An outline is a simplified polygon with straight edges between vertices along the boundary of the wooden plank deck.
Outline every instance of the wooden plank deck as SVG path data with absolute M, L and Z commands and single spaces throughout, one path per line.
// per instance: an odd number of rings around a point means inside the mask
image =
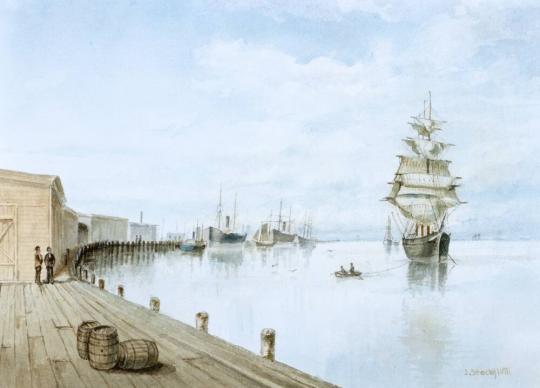
M 268 361 L 248 351 L 168 317 L 132 303 L 84 282 L 71 281 L 42 285 L 15 283 L 0 283 L 0 385 L 8 387 L 229 387 L 332 387 L 328 383 L 281 363 Z M 76 348 L 76 333 L 78 324 L 90 318 L 117 328 L 121 340 L 132 338 L 146 338 L 156 342 L 159 349 L 161 366 L 150 371 L 132 372 L 115 369 L 110 371 L 99 371 L 92 369 L 87 361 L 79 358 Z

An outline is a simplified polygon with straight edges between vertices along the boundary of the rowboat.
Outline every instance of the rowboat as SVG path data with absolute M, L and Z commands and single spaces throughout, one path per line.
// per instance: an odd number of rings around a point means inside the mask
M 357 271 L 351 272 L 347 272 L 337 271 L 334 273 L 336 277 L 340 278 L 355 277 L 361 277 L 362 273 Z

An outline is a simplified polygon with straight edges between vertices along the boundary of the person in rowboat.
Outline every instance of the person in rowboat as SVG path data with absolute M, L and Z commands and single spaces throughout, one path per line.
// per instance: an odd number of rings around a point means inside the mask
M 340 273 L 345 274 L 347 274 L 347 272 L 344 268 L 342 264 L 340 267 Z
M 354 265 L 351 261 L 350 266 L 350 274 L 354 275 L 356 273 L 355 270 Z

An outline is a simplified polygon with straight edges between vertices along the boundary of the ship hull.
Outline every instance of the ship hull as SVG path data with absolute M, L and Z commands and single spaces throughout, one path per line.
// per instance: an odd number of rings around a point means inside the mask
M 206 245 L 204 242 L 198 242 L 200 241 L 195 242 L 191 240 L 187 240 L 189 241 L 183 242 L 180 246 L 180 250 L 183 252 L 201 252 L 205 249 Z
M 272 229 L 273 234 L 273 238 L 275 243 L 292 243 L 295 241 L 296 235 L 294 234 L 285 233 L 276 229 Z
M 211 243 L 230 244 L 243 243 L 246 238 L 246 234 L 242 234 L 231 232 L 224 232 L 217 228 L 213 227 L 208 227 L 208 241 Z
M 450 235 L 446 233 L 439 233 L 441 232 L 422 237 L 408 238 L 403 238 L 402 243 L 405 252 L 408 258 L 412 261 L 428 263 L 446 261 L 448 256 L 450 240 Z
M 313 248 L 316 246 L 316 242 L 314 240 L 305 238 L 300 236 L 298 236 L 298 241 L 300 246 L 302 247 L 309 248 Z
M 272 247 L 275 243 L 276 242 L 270 241 L 255 241 L 256 246 L 258 247 L 267 248 Z

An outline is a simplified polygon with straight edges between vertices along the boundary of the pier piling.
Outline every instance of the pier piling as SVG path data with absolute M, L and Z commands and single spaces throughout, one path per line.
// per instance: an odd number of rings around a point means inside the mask
M 117 287 L 117 291 L 118 295 L 119 296 L 123 298 L 124 296 L 124 286 L 121 284 L 120 283 Z
M 159 298 L 155 297 L 151 297 L 150 302 L 150 309 L 154 311 L 155 312 L 159 312 L 160 308 L 160 302 Z
M 207 312 L 198 312 L 196 315 L 196 328 L 201 331 L 208 333 L 208 325 L 209 317 Z
M 261 331 L 261 356 L 271 361 L 275 361 L 275 329 L 266 328 Z
M 91 284 L 95 284 L 96 280 L 95 274 L 93 272 L 91 275 Z
M 98 281 L 98 285 L 99 289 L 103 290 L 105 287 L 105 283 L 104 279 L 99 279 Z

